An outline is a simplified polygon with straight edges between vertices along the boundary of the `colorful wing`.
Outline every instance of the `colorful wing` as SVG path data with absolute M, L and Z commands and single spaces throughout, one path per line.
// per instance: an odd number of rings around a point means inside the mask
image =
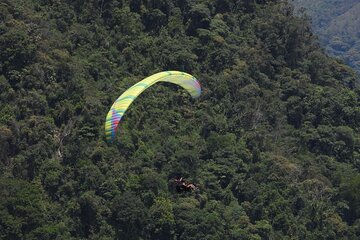
M 110 110 L 107 115 L 105 125 L 105 129 L 106 139 L 111 142 L 114 138 L 119 124 L 123 115 L 134 100 L 146 89 L 152 85 L 158 82 L 168 82 L 176 84 L 186 89 L 193 98 L 199 97 L 201 93 L 201 87 L 198 81 L 194 77 L 189 74 L 183 72 L 175 71 L 167 71 L 165 72 L 161 72 L 150 76 L 137 83 L 124 92 L 113 104 Z

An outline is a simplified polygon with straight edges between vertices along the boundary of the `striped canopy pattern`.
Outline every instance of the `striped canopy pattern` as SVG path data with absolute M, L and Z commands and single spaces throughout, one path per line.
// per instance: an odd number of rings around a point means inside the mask
M 158 82 L 167 82 L 176 84 L 186 89 L 193 98 L 198 98 L 201 93 L 201 87 L 199 83 L 196 78 L 191 75 L 184 72 L 176 71 L 165 71 L 150 76 L 137 83 L 125 91 L 113 104 L 111 108 L 106 117 L 105 128 L 105 132 L 107 141 L 112 142 L 115 136 L 117 129 L 122 117 L 125 113 L 128 108 L 135 99 L 146 89 Z

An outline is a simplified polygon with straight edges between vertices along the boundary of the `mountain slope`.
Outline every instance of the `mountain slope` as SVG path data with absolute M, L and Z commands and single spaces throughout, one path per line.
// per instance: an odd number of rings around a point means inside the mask
M 0 239 L 293 239 L 357 239 L 360 234 L 360 173 L 360 115 L 359 92 L 354 74 L 343 63 L 328 57 L 316 43 L 307 21 L 294 15 L 290 6 L 280 1 L 208 1 L 204 0 L 120 1 L 82 1 L 4 0 L 0 7 Z M 204 91 L 198 100 L 192 100 L 185 91 L 172 85 L 160 84 L 145 91 L 132 105 L 124 117 L 114 143 L 105 142 L 104 123 L 106 114 L 114 100 L 130 86 L 149 75 L 164 70 L 187 71 L 198 78 Z M 177 194 L 172 183 L 174 178 L 182 175 L 199 186 L 198 192 Z
M 336 56 L 342 59 L 359 73 L 360 69 L 360 62 L 359 49 L 360 39 L 359 35 L 360 23 L 359 13 L 360 9 L 360 3 L 355 0 L 334 0 L 318 1 L 292 0 L 298 10 L 301 8 L 305 8 L 305 12 L 312 18 L 313 26 L 315 31 L 319 36 L 321 43 L 332 56 Z

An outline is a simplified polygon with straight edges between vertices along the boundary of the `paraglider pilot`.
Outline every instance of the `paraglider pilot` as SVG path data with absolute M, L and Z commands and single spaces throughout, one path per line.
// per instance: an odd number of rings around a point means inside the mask
M 183 177 L 178 178 L 180 179 L 175 179 L 176 191 L 180 193 L 181 192 L 187 192 L 192 191 L 197 189 L 197 187 L 192 183 L 187 183 Z

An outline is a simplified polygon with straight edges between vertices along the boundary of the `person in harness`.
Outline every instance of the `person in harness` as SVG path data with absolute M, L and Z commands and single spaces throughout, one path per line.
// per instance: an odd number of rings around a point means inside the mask
M 190 192 L 195 190 L 198 188 L 192 183 L 190 183 L 186 182 L 184 178 L 182 177 L 178 179 L 175 179 L 175 181 L 176 191 L 180 193 L 181 192 Z

